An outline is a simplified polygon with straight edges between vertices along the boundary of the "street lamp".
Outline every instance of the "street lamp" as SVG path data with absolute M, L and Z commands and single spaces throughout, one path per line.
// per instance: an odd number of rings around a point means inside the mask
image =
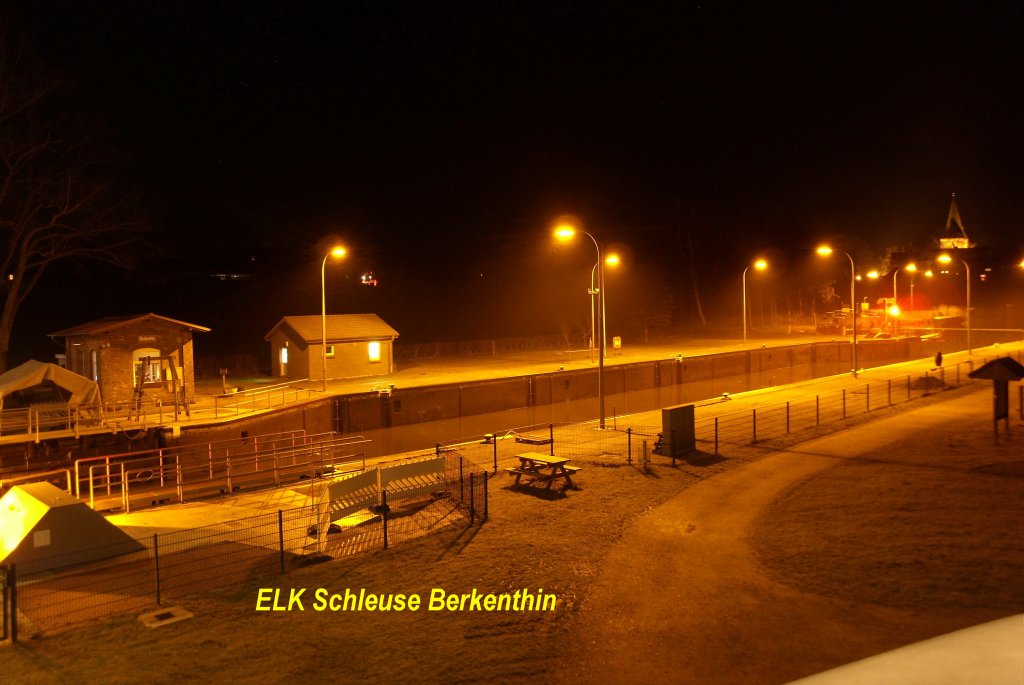
M 917 270 L 916 264 L 911 262 L 902 267 L 896 268 L 893 273 L 893 303 L 895 308 L 899 311 L 898 306 L 897 283 L 897 276 L 901 268 L 905 271 L 911 273 L 911 296 L 910 305 L 907 311 L 913 311 L 913 275 Z
M 322 362 L 322 391 L 326 392 L 326 318 L 325 276 L 325 269 L 328 258 L 340 259 L 346 256 L 347 250 L 342 246 L 334 246 L 325 256 L 322 263 L 321 276 L 322 326 L 322 346 L 321 350 Z
M 598 290 L 595 286 L 595 273 L 599 267 L 596 263 L 592 269 L 591 278 L 591 283 L 588 293 L 591 297 L 591 338 L 590 342 L 591 360 L 593 364 L 593 355 L 596 343 L 595 322 L 595 308 L 594 297 L 598 294 Z M 602 334 L 605 340 L 607 340 L 605 299 L 602 298 L 601 310 Z M 617 266 L 622 262 L 618 254 L 613 253 L 604 258 L 604 264 L 610 266 Z M 604 283 L 603 289 L 606 293 L 608 284 Z
M 752 265 L 757 270 L 762 271 L 766 269 L 768 265 L 767 261 L 763 259 L 758 259 L 751 265 L 749 265 L 743 270 L 742 277 L 742 311 L 743 345 L 745 348 L 747 341 L 747 314 L 746 291 L 746 273 Z
M 595 267 L 597 274 L 596 288 L 594 287 L 593 280 L 594 269 L 592 269 L 592 283 L 591 292 L 592 298 L 595 290 L 598 298 L 598 305 L 596 309 L 600 314 L 601 319 L 600 326 L 596 326 L 596 331 L 592 331 L 592 336 L 598 335 L 598 383 L 599 405 L 599 426 L 601 430 L 605 428 L 604 360 L 605 356 L 604 317 L 604 298 L 603 286 L 604 282 L 603 265 L 600 248 L 595 238 L 589 233 L 579 229 L 569 223 L 559 223 L 554 230 L 555 239 L 565 242 L 571 240 L 578 232 L 590 238 L 596 250 L 597 260 Z
M 856 270 L 853 259 L 846 251 L 842 252 L 847 256 L 851 267 L 851 281 L 850 281 L 852 322 L 853 326 L 852 349 L 852 354 L 853 368 L 852 373 L 855 379 L 858 375 L 857 350 L 857 320 L 858 310 L 855 294 Z M 830 246 L 824 245 L 816 249 L 817 254 L 821 256 L 829 256 L 834 252 Z
M 967 351 L 969 356 L 972 356 L 971 335 L 971 280 L 969 263 L 962 259 L 957 259 L 964 265 L 966 272 L 966 317 L 967 339 Z M 936 258 L 938 262 L 948 265 L 955 259 L 948 254 L 943 253 Z

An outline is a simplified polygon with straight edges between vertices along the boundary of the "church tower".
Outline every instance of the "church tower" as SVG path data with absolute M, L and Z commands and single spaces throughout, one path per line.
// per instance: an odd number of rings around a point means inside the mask
M 966 249 L 975 247 L 975 244 L 970 241 L 967 234 L 958 210 L 955 193 L 953 193 L 949 212 L 946 223 L 945 229 L 938 241 L 940 249 L 946 250 L 951 249 Z

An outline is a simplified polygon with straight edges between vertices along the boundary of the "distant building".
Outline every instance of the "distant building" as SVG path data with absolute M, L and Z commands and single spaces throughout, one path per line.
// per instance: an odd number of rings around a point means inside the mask
M 65 351 L 61 364 L 70 370 L 97 382 L 104 403 L 130 402 L 138 388 L 148 395 L 170 399 L 193 396 L 194 372 L 193 332 L 210 332 L 206 327 L 149 313 L 141 315 L 105 318 L 49 334 L 51 338 L 64 338 Z
M 959 213 L 955 197 L 955 193 L 953 193 L 949 212 L 944 232 L 938 239 L 939 248 L 943 250 L 956 249 L 969 249 L 975 247 L 974 243 L 970 241 Z
M 288 316 L 281 319 L 264 338 L 271 344 L 272 375 L 298 379 L 323 380 L 323 367 L 326 362 L 326 378 L 347 378 L 390 374 L 394 372 L 393 343 L 399 334 L 375 314 L 343 314 L 326 316 L 326 357 L 322 356 L 324 339 L 323 320 L 321 316 Z

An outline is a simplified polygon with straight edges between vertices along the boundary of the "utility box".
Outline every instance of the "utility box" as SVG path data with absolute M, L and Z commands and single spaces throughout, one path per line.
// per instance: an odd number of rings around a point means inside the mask
M 696 450 L 695 417 L 694 405 L 686 404 L 662 409 L 662 436 L 664 443 L 668 447 L 666 456 L 678 458 Z

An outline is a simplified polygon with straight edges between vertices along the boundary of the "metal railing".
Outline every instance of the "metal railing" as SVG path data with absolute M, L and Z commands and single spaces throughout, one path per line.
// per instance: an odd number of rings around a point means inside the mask
M 7 409 L 0 412 L 0 435 L 26 434 L 34 436 L 38 442 L 40 435 L 50 431 L 62 430 L 74 432 L 76 438 L 80 427 L 98 425 L 102 422 L 102 408 L 98 405 L 74 405 L 63 403 L 33 405 L 27 408 Z
M 968 360 L 949 367 L 939 368 L 917 376 L 909 375 L 877 380 L 830 392 L 697 419 L 695 423 L 696 441 L 708 446 L 713 454 L 719 455 L 721 444 L 751 445 L 770 439 L 782 437 L 806 429 L 847 420 L 853 417 L 973 383 L 968 374 L 974 363 Z
M 976 361 L 966 361 L 915 374 L 874 380 L 832 391 L 759 406 L 744 410 L 721 413 L 722 402 L 696 407 L 697 414 L 694 426 L 698 452 L 719 455 L 723 444 L 745 446 L 794 434 L 806 429 L 840 423 L 857 416 L 973 383 L 967 373 L 990 360 L 983 358 Z M 435 452 L 439 454 L 454 451 L 487 465 L 496 474 L 500 465 L 514 464 L 518 453 L 537 451 L 578 459 L 639 463 L 644 456 L 645 442 L 649 459 L 658 441 L 666 442 L 665 454 L 670 454 L 671 435 L 662 435 L 662 426 L 641 424 L 627 416 L 610 419 L 610 428 L 601 431 L 595 422 L 571 424 L 543 424 L 514 428 L 437 444 Z M 1024 387 L 1019 392 L 1021 406 L 1019 412 L 1024 419 Z
M 305 399 L 310 399 L 313 390 L 294 387 L 290 384 L 280 384 L 241 392 L 215 396 L 214 401 L 214 418 L 220 418 L 224 416 L 235 416 L 275 407 Z
M 0 479 L 0 495 L 4 494 L 12 487 L 28 483 L 39 482 L 49 482 L 56 485 L 60 482 L 62 489 L 69 494 L 73 494 L 73 488 L 72 471 L 69 467 L 62 469 L 56 469 Z
M 318 436 L 308 435 L 304 429 L 288 431 L 189 445 L 173 446 L 91 457 L 81 457 L 74 462 L 74 494 L 80 497 L 86 492 L 94 492 L 98 489 L 90 474 L 97 474 L 96 465 L 103 465 L 106 481 L 110 482 L 110 474 L 119 469 L 118 464 L 127 461 L 138 467 L 148 466 L 162 469 L 166 463 L 171 463 L 180 458 L 192 461 L 206 460 L 212 464 L 213 459 L 254 453 L 305 444 L 316 440 Z M 114 494 L 108 484 L 105 495 Z
M 98 481 L 120 492 L 120 507 L 126 513 L 131 513 L 133 502 L 149 500 L 158 503 L 173 501 L 179 503 L 204 497 L 232 494 L 240 490 L 249 490 L 262 487 L 278 487 L 285 483 L 318 478 L 328 475 L 365 469 L 365 448 L 370 441 L 358 436 L 336 438 L 293 447 L 213 460 L 206 463 L 187 464 L 179 457 L 155 467 L 131 467 L 123 461 L 111 476 L 111 482 L 103 483 L 103 476 L 90 474 L 90 482 Z M 90 505 L 95 507 L 95 499 L 90 491 Z
M 87 495 L 90 507 L 131 509 L 133 501 L 148 500 L 152 503 L 179 502 L 213 495 L 230 494 L 244 488 L 266 487 L 342 471 L 347 466 L 364 468 L 368 441 L 360 436 L 339 436 L 335 434 L 323 434 L 292 440 L 265 441 L 261 444 L 193 450 L 157 450 L 140 458 L 95 457 L 78 460 L 75 465 L 79 497 Z

